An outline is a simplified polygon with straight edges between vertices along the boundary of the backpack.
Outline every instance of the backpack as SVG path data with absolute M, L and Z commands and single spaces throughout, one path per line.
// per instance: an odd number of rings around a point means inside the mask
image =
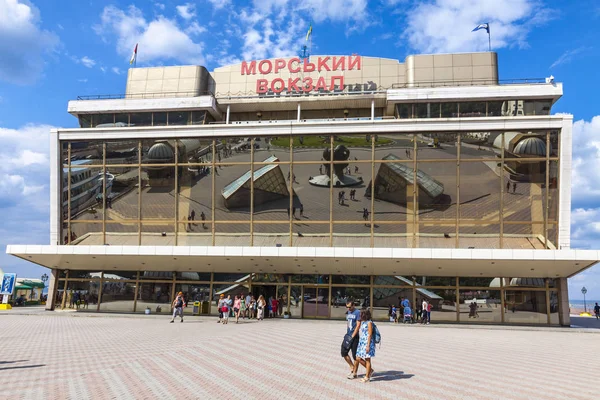
M 380 344 L 381 342 L 381 335 L 377 327 L 374 322 L 371 322 L 373 331 L 373 335 L 375 344 Z

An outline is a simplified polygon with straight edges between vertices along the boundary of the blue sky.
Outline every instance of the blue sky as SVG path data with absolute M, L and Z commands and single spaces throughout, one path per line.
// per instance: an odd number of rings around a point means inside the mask
M 63 0 L 59 3 L 50 1 L 0 0 L 0 163 L 0 268 L 34 278 L 43 273 L 43 269 L 3 254 L 7 243 L 47 244 L 49 240 L 48 130 L 52 127 L 75 127 L 77 120 L 66 112 L 68 101 L 84 94 L 116 94 L 124 92 L 129 58 L 135 44 L 139 42 L 138 66 L 200 64 L 210 69 L 239 61 L 297 54 L 311 21 L 313 25 L 313 54 L 356 54 L 403 60 L 409 54 L 487 50 L 486 31 L 470 32 L 478 23 L 491 22 L 492 48 L 499 53 L 500 79 L 541 78 L 551 75 L 564 84 L 564 97 L 553 107 L 553 113 L 574 113 L 574 146 L 572 247 L 600 249 L 600 108 L 596 97 L 600 90 L 597 68 L 600 62 L 597 40 L 600 36 L 600 3 L 595 0 L 559 1 L 523 0 L 423 0 L 280 0 L 129 1 Z M 600 267 L 595 267 L 570 280 L 570 296 L 579 299 L 582 284 L 588 288 L 588 298 L 600 299 Z

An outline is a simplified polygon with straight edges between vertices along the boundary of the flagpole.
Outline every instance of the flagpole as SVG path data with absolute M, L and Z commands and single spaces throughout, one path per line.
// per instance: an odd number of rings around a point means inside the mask
M 488 23 L 488 40 L 489 52 L 491 52 L 491 31 Z

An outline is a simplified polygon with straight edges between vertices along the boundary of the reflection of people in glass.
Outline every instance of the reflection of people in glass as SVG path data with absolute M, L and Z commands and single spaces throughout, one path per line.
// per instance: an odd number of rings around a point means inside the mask
M 477 311 L 477 305 L 475 301 L 472 301 L 470 305 L 469 303 L 469 318 L 475 318 L 478 316 Z

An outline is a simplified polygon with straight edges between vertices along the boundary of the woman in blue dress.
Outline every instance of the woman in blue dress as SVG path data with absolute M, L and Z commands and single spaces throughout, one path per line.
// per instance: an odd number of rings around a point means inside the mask
M 366 364 L 366 373 L 361 382 L 369 382 L 373 373 L 371 360 L 375 355 L 375 349 L 374 330 L 370 312 L 367 308 L 363 310 L 361 310 L 360 318 L 360 322 L 356 327 L 352 337 L 359 335 L 359 340 L 353 372 L 352 378 L 356 378 L 360 360 L 364 360 Z

